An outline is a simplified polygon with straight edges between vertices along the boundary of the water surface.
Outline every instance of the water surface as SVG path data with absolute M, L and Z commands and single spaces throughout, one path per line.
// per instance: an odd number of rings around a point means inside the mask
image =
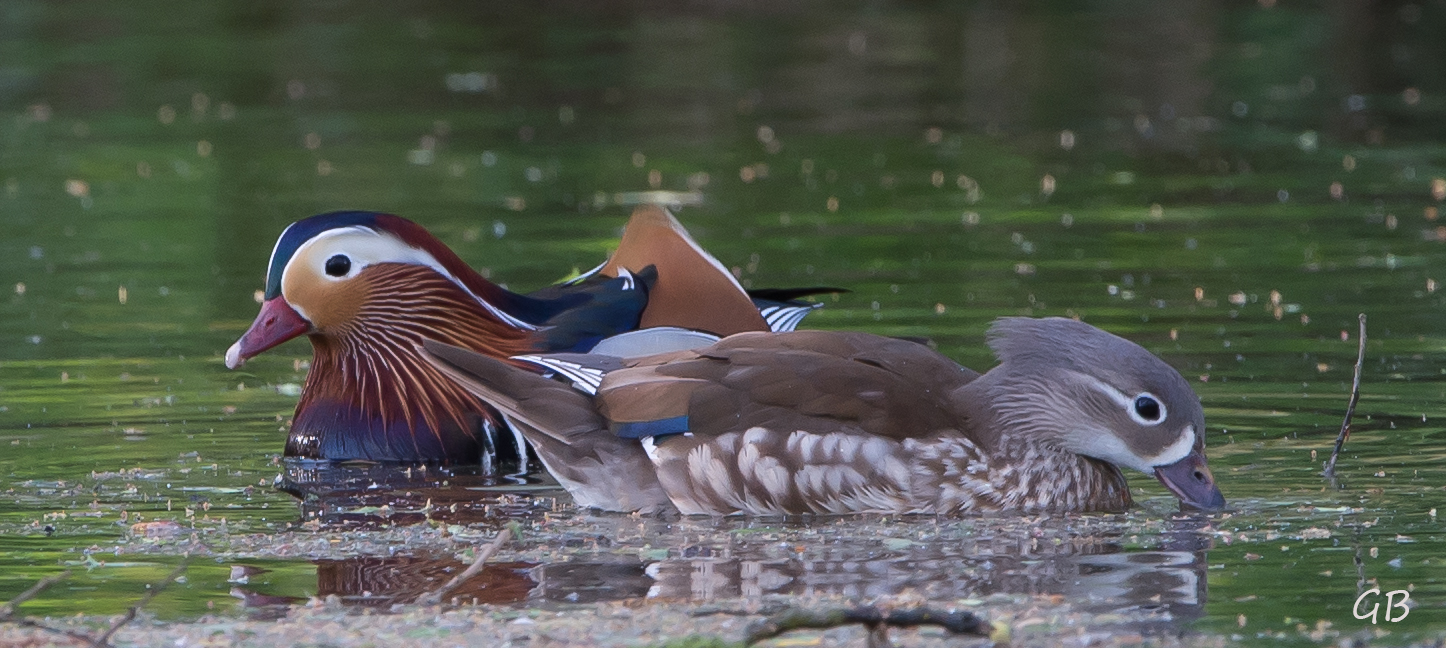
M 1440 4 L 1214 4 L 1173 1 L 1027 9 L 990 3 L 649 6 L 560 2 L 518 9 L 372 3 L 6 3 L 0 23 L 0 341 L 0 600 L 68 566 L 76 575 L 22 609 L 31 614 L 117 613 L 172 568 L 193 533 L 196 550 L 255 533 L 300 538 L 428 520 L 486 530 L 520 517 L 566 548 L 497 570 L 471 593 L 490 602 L 580 602 L 652 596 L 686 600 L 823 591 L 869 596 L 917 589 L 949 601 L 1003 592 L 1097 597 L 1100 610 L 1164 609 L 1166 626 L 1251 638 L 1368 629 L 1350 610 L 1364 588 L 1410 589 L 1417 607 L 1386 641 L 1435 636 L 1446 630 L 1439 505 L 1446 443 L 1446 334 L 1441 325 L 1446 142 L 1446 9 Z M 310 474 L 278 459 L 310 349 L 289 343 L 231 372 L 220 356 L 255 315 L 268 250 L 287 222 L 344 207 L 394 212 L 419 221 L 498 282 L 530 290 L 596 264 L 610 249 L 637 193 L 658 189 L 702 200 L 677 212 L 699 241 L 752 286 L 842 285 L 850 288 L 805 325 L 929 337 L 948 355 L 979 370 L 992 365 L 982 333 L 998 315 L 1075 316 L 1146 345 L 1189 378 L 1206 405 L 1210 462 L 1233 511 L 1212 517 L 1175 519 L 1172 497 L 1142 474 L 1131 479 L 1141 506 L 1127 516 L 1018 520 L 648 521 L 644 525 L 559 508 L 546 484 L 519 489 L 454 473 L 324 479 L 300 502 L 273 483 Z M 359 603 L 405 601 L 457 557 L 400 548 L 199 560 L 151 609 L 171 620 L 334 593 Z M 1345 409 L 1362 311 L 1371 318 L 1361 402 L 1336 486 L 1318 476 Z M 263 570 L 234 583 L 236 563 Z

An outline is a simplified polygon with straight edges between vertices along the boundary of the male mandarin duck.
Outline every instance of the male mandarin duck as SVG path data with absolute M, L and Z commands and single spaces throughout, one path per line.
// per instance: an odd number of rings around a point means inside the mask
M 434 341 L 424 343 L 431 361 L 471 392 L 492 404 L 532 443 L 546 468 L 570 491 L 579 505 L 614 511 L 677 510 L 686 514 L 964 513 L 986 511 L 1121 511 L 1133 503 L 1121 468 L 1133 468 L 1156 477 L 1185 504 L 1202 509 L 1221 509 L 1225 502 L 1209 471 L 1204 452 L 1204 416 L 1199 400 L 1179 373 L 1138 345 L 1073 319 L 1002 318 L 992 326 L 988 341 L 1001 363 L 981 376 L 918 343 L 856 332 L 742 333 L 710 343 L 697 333 L 692 349 L 625 358 L 637 343 L 604 341 L 592 354 L 525 355 L 505 362 Z M 624 333 L 620 338 L 660 337 L 681 348 L 682 331 Z
M 791 299 L 797 295 L 831 290 L 774 293 L 754 304 L 732 275 L 696 244 L 676 220 L 660 207 L 638 207 L 611 259 L 580 278 L 527 295 L 515 294 L 485 279 L 421 226 L 395 215 L 353 211 L 322 214 L 293 223 L 280 236 L 271 255 L 261 311 L 251 326 L 226 353 L 226 365 L 234 369 L 251 357 L 298 336 L 308 335 L 313 347 L 313 361 L 297 405 L 284 455 L 331 460 L 425 461 L 491 466 L 497 457 L 526 466 L 522 437 L 498 430 L 487 407 L 424 361 L 416 347 L 424 339 L 438 340 L 500 358 L 531 352 L 586 351 L 604 337 L 643 326 L 679 326 L 721 335 L 770 329 L 758 308 L 764 308 L 781 326 L 793 325 L 815 305 Z

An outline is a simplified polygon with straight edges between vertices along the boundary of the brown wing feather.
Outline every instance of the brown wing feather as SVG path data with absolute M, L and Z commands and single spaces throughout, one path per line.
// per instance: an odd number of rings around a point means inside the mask
M 692 391 L 707 384 L 702 381 L 665 379 L 653 377 L 647 380 L 634 381 L 624 385 L 612 385 L 609 389 L 607 398 L 598 402 L 597 411 L 609 420 L 617 423 L 653 421 L 687 415 Z
M 650 421 L 641 408 L 688 414 L 695 435 L 717 435 L 752 424 L 825 433 L 843 427 L 897 440 L 959 426 L 947 394 L 978 375 L 918 344 L 864 334 L 806 331 L 793 333 L 732 336 L 712 346 L 663 359 L 645 358 L 630 368 L 608 374 L 597 397 L 613 421 Z M 626 392 L 616 388 L 628 385 Z
M 733 336 L 712 346 L 663 359 L 646 357 L 605 377 L 596 397 L 611 419 L 644 420 L 643 411 L 686 412 L 690 434 L 655 438 L 654 463 L 660 483 L 680 510 L 690 513 L 781 513 L 938 510 L 937 476 L 921 474 L 909 443 L 934 443 L 963 434 L 964 417 L 954 409 L 949 393 L 977 375 L 915 343 L 852 333 L 806 332 Z M 920 377 L 941 379 L 937 384 L 921 384 Z

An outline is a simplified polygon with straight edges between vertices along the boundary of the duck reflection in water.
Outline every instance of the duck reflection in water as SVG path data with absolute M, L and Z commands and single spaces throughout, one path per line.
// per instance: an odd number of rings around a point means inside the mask
M 545 474 L 518 476 L 489 475 L 476 466 L 426 466 L 400 467 L 394 464 L 363 462 L 307 462 L 283 462 L 283 471 L 273 483 L 276 488 L 298 499 L 301 526 L 335 527 L 422 523 L 429 520 L 451 524 L 487 524 L 502 519 L 516 519 L 538 511 L 550 511 L 559 497 L 566 501 L 566 492 Z
M 1062 597 L 1078 611 L 1095 613 L 1160 612 L 1138 629 L 1148 632 L 1166 632 L 1202 615 L 1207 596 L 1205 569 L 1211 538 L 1201 532 L 1205 519 L 1184 517 L 1171 520 L 1154 550 L 1124 551 L 1122 530 L 1086 535 L 1048 527 L 1032 533 L 982 531 L 962 538 L 913 542 L 896 549 L 856 537 L 805 557 L 777 557 L 777 539 L 687 546 L 669 552 L 677 556 L 649 563 L 624 559 L 545 563 L 495 562 L 450 595 L 458 602 L 488 604 L 585 603 L 642 599 L 694 602 L 762 599 L 776 596 L 831 595 L 866 599 L 912 593 L 933 600 L 956 600 L 1000 594 Z M 374 606 L 410 603 L 443 584 L 467 566 L 455 558 L 365 557 L 317 561 L 317 597 L 337 596 L 344 604 Z M 563 545 L 610 547 L 605 535 L 564 540 Z M 256 601 L 277 601 L 277 596 L 256 597 Z
M 1212 540 L 1198 532 L 1205 521 L 1187 518 L 1172 521 L 1173 529 L 1163 534 L 1158 549 L 1125 552 L 1120 535 L 1064 537 L 1062 542 L 1003 534 L 943 543 L 916 543 L 879 558 L 876 547 L 863 547 L 812 560 L 752 560 L 734 557 L 715 557 L 702 550 L 697 556 L 653 562 L 643 568 L 653 581 L 646 596 L 650 598 L 704 601 L 736 598 L 753 599 L 765 596 L 829 594 L 864 599 L 914 592 L 931 600 L 954 600 L 1000 594 L 1061 595 L 1078 610 L 1092 612 L 1167 611 L 1160 621 L 1170 626 L 1202 616 L 1207 596 L 1206 555 Z

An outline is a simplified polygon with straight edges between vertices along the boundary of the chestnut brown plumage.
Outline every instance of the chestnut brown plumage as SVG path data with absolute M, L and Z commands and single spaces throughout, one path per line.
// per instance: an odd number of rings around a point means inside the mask
M 323 455 L 366 458 L 467 457 L 491 446 L 494 440 L 482 438 L 489 413 L 475 397 L 441 375 L 413 350 L 419 340 L 434 339 L 502 358 L 538 349 L 535 332 L 507 325 L 489 313 L 472 296 L 429 268 L 402 264 L 376 265 L 352 302 L 355 310 L 325 333 L 312 333 L 313 361 L 304 385 L 286 447 L 287 456 L 318 457 Z M 330 441 L 332 447 L 323 452 L 326 431 L 344 429 Z M 401 422 L 409 433 L 397 434 L 393 422 Z

